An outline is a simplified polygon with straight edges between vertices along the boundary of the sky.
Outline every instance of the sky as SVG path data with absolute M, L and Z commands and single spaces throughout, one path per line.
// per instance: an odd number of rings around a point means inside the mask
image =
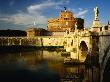
M 34 24 L 34 20 L 36 23 L 36 27 L 38 28 L 42 28 L 47 29 L 47 22 L 49 18 L 54 18 L 58 17 L 61 10 L 64 10 L 65 5 L 67 8 L 67 10 L 69 10 L 73 12 L 74 17 L 81 18 L 83 18 L 85 22 L 84 24 L 86 28 L 90 28 L 92 26 L 92 22 L 94 18 L 94 12 L 93 10 L 97 5 L 99 9 L 99 17 L 100 21 L 103 26 L 107 24 L 108 20 L 110 20 L 110 10 L 109 8 L 110 4 L 110 0 L 0 0 L 0 30 L 5 29 L 25 30 L 27 29 Z

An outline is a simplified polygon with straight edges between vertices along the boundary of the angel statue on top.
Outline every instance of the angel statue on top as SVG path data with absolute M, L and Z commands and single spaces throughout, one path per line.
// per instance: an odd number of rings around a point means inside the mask
M 95 16 L 95 20 L 98 20 L 99 12 L 98 7 L 96 7 L 95 9 L 94 7 Z

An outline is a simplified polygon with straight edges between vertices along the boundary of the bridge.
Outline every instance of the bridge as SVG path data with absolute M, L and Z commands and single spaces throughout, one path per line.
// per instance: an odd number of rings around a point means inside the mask
M 110 31 L 108 30 L 104 30 L 99 32 L 95 32 L 85 30 L 81 31 L 76 31 L 73 33 L 70 32 L 69 34 L 65 35 L 65 42 L 67 42 L 67 43 L 65 46 L 64 44 L 66 51 L 71 53 L 71 58 L 75 59 L 79 59 L 81 61 L 79 62 L 84 62 L 88 54 L 89 55 L 94 55 L 94 57 L 97 56 L 99 57 L 99 61 L 101 69 L 101 82 L 102 82 L 104 73 L 104 69 L 105 70 L 108 63 L 109 60 L 110 62 Z
M 64 38 L 65 43 L 64 46 L 66 50 L 66 51 L 71 53 L 71 58 L 80 60 L 80 62 L 84 62 L 87 56 L 88 55 L 92 55 L 90 56 L 94 55 L 94 57 L 96 56 L 100 57 L 98 59 L 98 61 L 100 65 L 100 82 L 104 82 L 106 76 L 104 76 L 105 74 L 105 72 L 109 74 L 110 75 L 108 71 L 110 71 L 107 67 L 109 67 L 110 68 L 109 64 L 110 62 L 110 27 L 106 27 L 106 28 L 101 25 L 99 19 L 97 11 L 99 11 L 97 6 L 96 8 L 94 8 L 95 13 L 95 17 L 93 21 L 92 27 L 89 29 L 78 30 L 77 28 L 77 24 L 75 27 L 75 31 L 73 32 L 67 31 L 64 37 L 65 39 Z

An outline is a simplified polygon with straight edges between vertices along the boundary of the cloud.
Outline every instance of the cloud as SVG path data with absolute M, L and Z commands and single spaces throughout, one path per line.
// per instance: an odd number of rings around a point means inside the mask
M 1 18 L 0 20 L 6 21 L 17 25 L 23 25 L 27 27 L 28 25 L 28 28 L 30 24 L 32 26 L 34 22 L 35 21 L 36 21 L 37 27 L 40 28 L 46 28 L 47 27 L 47 23 L 48 17 L 46 17 L 46 16 L 42 14 L 42 11 L 45 9 L 47 9 L 51 7 L 51 8 L 55 8 L 63 3 L 59 2 L 55 2 L 57 3 L 53 2 L 52 2 L 48 0 L 48 1 L 40 3 L 41 4 L 36 4 L 28 6 L 27 8 L 27 12 L 17 11 L 19 12 L 13 15 L 9 16 L 8 16 L 5 18 Z M 14 4 L 14 2 L 11 2 L 10 5 Z
M 29 27 L 31 25 L 32 26 L 34 21 L 36 20 L 36 23 L 38 27 L 44 26 L 41 28 L 46 28 L 47 20 L 48 18 L 42 15 L 38 14 L 34 15 L 29 13 L 25 13 L 21 12 L 23 13 L 19 13 L 11 16 L 7 18 L 2 19 L 5 20 L 9 21 L 7 22 L 12 22 L 17 25 L 24 25 Z
M 84 9 L 80 8 L 78 9 L 81 11 Z
M 3 29 L 1 30 L 6 29 L 16 29 L 14 30 L 19 29 L 25 30 L 25 28 L 26 30 L 25 25 L 15 24 L 12 22 L 11 22 L 4 20 L 0 20 L 0 29 Z
M 57 5 L 55 8 L 59 10 L 60 10 L 64 9 L 62 7 Z
M 79 8 L 78 14 L 77 12 L 75 15 L 75 17 L 79 17 L 84 18 L 86 13 L 89 11 L 86 9 Z
M 27 8 L 27 9 L 29 13 L 33 13 L 33 12 L 45 9 L 50 7 L 54 7 L 58 6 L 62 4 L 62 2 L 55 2 L 57 3 L 53 2 L 43 2 L 43 3 L 32 5 L 28 7 Z

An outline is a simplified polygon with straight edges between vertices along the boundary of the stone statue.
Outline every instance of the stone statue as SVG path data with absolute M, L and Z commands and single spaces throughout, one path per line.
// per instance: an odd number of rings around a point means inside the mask
M 68 30 L 66 30 L 66 34 L 68 34 Z
M 78 24 L 77 26 L 77 21 L 75 24 L 75 30 L 77 30 Z
M 95 9 L 94 7 L 95 16 L 95 20 L 98 20 L 99 12 L 98 7 L 96 7 Z

